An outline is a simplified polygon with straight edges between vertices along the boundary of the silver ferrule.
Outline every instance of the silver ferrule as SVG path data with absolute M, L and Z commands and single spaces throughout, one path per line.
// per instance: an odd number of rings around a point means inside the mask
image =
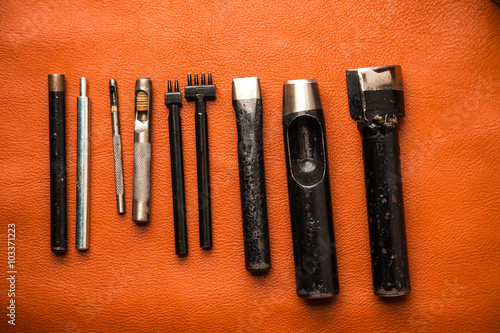
M 261 99 L 261 94 L 259 78 L 257 77 L 247 77 L 243 78 L 239 78 L 233 79 L 232 86 L 232 98 L 235 102 L 237 100 L 254 99 Z
M 393 66 L 388 66 L 372 67 L 356 69 L 360 85 L 361 92 L 370 91 L 391 90 L 395 90 L 402 91 L 403 89 L 402 73 L 401 68 L 398 64 Z
M 136 80 L 135 103 L 134 132 L 134 151 L 133 184 L 132 220 L 142 223 L 149 221 L 149 206 L 151 187 L 151 145 L 150 141 L 151 131 L 152 91 L 152 84 L 150 78 L 145 78 Z
M 77 99 L 77 182 L 76 223 L 76 248 L 80 250 L 86 250 L 89 246 L 89 124 L 89 99 L 86 95 L 86 80 L 83 76 L 80 80 L 80 95 Z
M 322 109 L 320 99 L 318 85 L 317 81 L 314 79 L 302 79 L 298 80 L 286 81 L 283 86 L 283 116 L 297 112 L 305 111 L 318 110 Z
M 112 125 L 113 147 L 114 160 L 115 182 L 117 209 L 118 214 L 125 214 L 124 184 L 123 166 L 122 157 L 122 145 L 120 132 L 119 109 L 118 98 L 117 83 L 115 79 L 110 79 L 109 83 L 110 93 L 110 104 Z

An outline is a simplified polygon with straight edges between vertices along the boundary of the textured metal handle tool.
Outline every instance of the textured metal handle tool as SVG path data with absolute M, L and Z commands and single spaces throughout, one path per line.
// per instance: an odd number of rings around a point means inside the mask
M 114 165 L 116 194 L 117 206 L 117 211 L 120 215 L 125 213 L 124 186 L 123 166 L 122 159 L 122 147 L 120 131 L 119 108 L 118 100 L 117 83 L 115 79 L 110 79 L 109 83 L 110 95 L 112 130 Z
M 83 76 L 80 80 L 80 95 L 77 99 L 77 191 L 76 214 L 76 248 L 80 250 L 87 250 L 89 246 L 89 125 L 89 99 L 86 95 L 86 80 Z
M 209 165 L 208 144 L 208 130 L 206 108 L 206 99 L 215 99 L 215 85 L 212 85 L 212 77 L 210 72 L 208 75 L 208 84 L 205 84 L 205 74 L 203 73 L 201 77 L 201 85 L 198 85 L 198 75 L 195 74 L 194 86 L 192 85 L 191 78 L 191 74 L 188 75 L 188 86 L 185 86 L 185 99 L 196 102 L 195 124 L 196 132 L 197 163 L 198 183 L 198 197 L 199 215 L 200 237 L 200 246 L 203 248 L 212 248 L 212 229 L 211 208 L 210 185 Z
M 245 262 L 246 269 L 250 271 L 264 271 L 270 269 L 271 265 L 266 194 L 263 150 L 262 103 L 259 80 L 256 76 L 248 78 L 233 79 L 233 106 L 236 116 L 238 136 L 238 146 L 239 168 L 241 203 L 242 209 Z
M 150 210 L 149 208 L 151 188 L 151 124 L 152 102 L 152 86 L 150 78 L 143 78 L 136 81 L 135 97 L 134 150 L 133 187 L 132 219 L 137 222 L 148 222 Z
M 50 144 L 50 175 L 51 215 L 51 249 L 56 252 L 67 250 L 67 203 L 66 196 L 67 192 L 66 183 L 66 145 L 65 116 L 65 79 L 64 75 L 58 74 L 52 74 L 48 76 L 49 96 Z
M 399 119 L 404 116 L 404 98 L 402 84 L 402 77 L 400 65 L 347 70 L 347 81 L 350 111 L 352 118 L 358 122 L 358 128 L 362 135 L 363 154 L 366 194 L 369 223 L 370 245 L 373 279 L 373 290 L 376 295 L 389 297 L 405 295 L 410 292 L 410 284 L 403 201 L 398 133 Z
M 324 116 L 319 97 L 318 85 L 315 79 L 288 81 L 284 83 L 283 100 L 283 123 L 286 158 L 290 213 L 292 227 L 296 283 L 296 290 L 299 297 L 306 298 L 325 298 L 333 296 L 339 292 L 339 286 L 333 224 Z
M 175 248 L 176 254 L 181 255 L 187 254 L 188 250 L 187 235 L 186 213 L 185 194 L 183 160 L 181 126 L 179 107 L 180 108 L 182 104 L 182 97 L 179 91 L 178 81 L 175 79 L 175 88 L 172 92 L 172 85 L 170 79 L 168 82 L 168 92 L 165 93 L 165 103 L 169 109 L 169 114 L 168 118 L 169 128 L 170 153 L 171 165 L 172 188 L 173 200 L 174 220 Z
M 148 222 L 148 215 L 150 195 L 151 167 L 151 144 L 149 143 L 136 142 L 134 145 L 134 154 L 133 177 L 133 186 L 134 190 L 133 195 L 133 199 L 135 210 L 134 221 L 143 222 Z

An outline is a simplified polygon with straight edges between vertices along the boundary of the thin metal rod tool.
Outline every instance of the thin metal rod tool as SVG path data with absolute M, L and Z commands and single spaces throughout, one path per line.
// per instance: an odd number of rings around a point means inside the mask
M 120 130 L 119 109 L 118 98 L 117 83 L 115 79 L 110 79 L 109 83 L 110 95 L 111 120 L 112 122 L 113 149 L 114 159 L 115 183 L 116 190 L 117 210 L 119 214 L 125 214 L 124 186 L 123 164 L 122 159 L 122 146 Z
M 203 248 L 212 248 L 212 237 L 211 202 L 210 189 L 209 162 L 208 145 L 208 130 L 206 108 L 206 99 L 215 99 L 215 85 L 212 84 L 212 76 L 210 72 L 208 75 L 208 86 L 205 82 L 205 74 L 203 73 L 201 77 L 201 85 L 198 85 L 198 74 L 195 74 L 194 85 L 192 85 L 191 74 L 188 74 L 188 85 L 184 87 L 185 98 L 189 101 L 196 101 L 195 121 L 196 135 L 197 161 L 198 191 L 199 220 L 200 236 L 200 246 Z
M 150 211 L 149 206 L 151 190 L 151 125 L 152 103 L 152 81 L 148 78 L 136 79 L 135 94 L 134 140 L 134 156 L 133 179 L 133 194 L 132 219 L 137 222 L 144 223 L 149 221 L 149 215 Z
M 80 250 L 87 250 L 89 246 L 89 99 L 86 95 L 87 84 L 86 80 L 83 76 L 80 80 L 80 95 L 77 99 L 77 191 L 76 214 L 76 248 Z
M 67 250 L 67 200 L 66 196 L 67 192 L 66 177 L 66 142 L 65 119 L 65 79 L 64 75 L 58 74 L 52 74 L 48 76 L 49 96 L 50 146 L 50 180 L 51 186 L 50 190 L 51 196 L 51 249 L 55 252 L 62 252 Z
M 179 110 L 182 104 L 182 98 L 177 80 L 175 80 L 175 86 L 173 92 L 170 79 L 168 82 L 168 92 L 164 93 L 165 99 L 165 104 L 169 110 L 168 122 L 169 126 L 170 153 L 171 165 L 172 189 L 173 199 L 174 221 L 175 244 L 176 254 L 181 255 L 187 254 L 188 250 L 187 243 L 186 206 L 185 199 L 184 174 L 183 163 L 181 125 Z

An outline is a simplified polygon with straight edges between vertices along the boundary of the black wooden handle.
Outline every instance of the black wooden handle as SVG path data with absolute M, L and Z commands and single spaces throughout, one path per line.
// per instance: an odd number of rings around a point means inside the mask
M 360 123 L 360 128 L 363 138 L 363 152 L 366 192 L 369 222 L 370 245 L 373 275 L 373 286 L 375 294 L 382 295 L 400 295 L 409 293 L 410 287 L 403 201 L 400 161 L 400 151 L 398 137 L 398 126 L 393 124 L 370 124 Z

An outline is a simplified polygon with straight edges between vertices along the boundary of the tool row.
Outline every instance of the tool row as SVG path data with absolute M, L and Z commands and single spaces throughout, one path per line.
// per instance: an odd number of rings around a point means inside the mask
M 397 296 L 409 294 L 410 290 L 399 152 L 398 121 L 404 114 L 404 100 L 400 65 L 348 70 L 346 74 L 350 112 L 362 136 L 374 293 L 381 296 Z M 304 298 L 323 298 L 338 294 L 339 288 L 330 189 L 324 115 L 321 105 L 318 84 L 314 79 L 286 81 L 283 86 L 283 124 L 289 199 L 297 289 L 297 294 Z M 271 267 L 263 151 L 262 118 L 263 108 L 259 79 L 255 77 L 233 79 L 232 99 L 237 121 L 239 172 L 246 270 L 265 271 Z M 59 74 L 49 75 L 49 92 L 51 156 L 51 226 L 53 251 L 65 251 L 67 247 L 66 233 L 66 176 L 64 76 Z M 204 72 L 199 85 L 198 75 L 194 74 L 194 85 L 190 73 L 183 93 L 186 100 L 195 102 L 196 108 L 195 114 L 200 244 L 203 248 L 212 248 L 212 229 L 206 100 L 215 99 L 216 88 L 209 72 L 206 83 Z M 151 189 L 151 145 L 152 85 L 150 79 L 137 79 L 135 91 L 134 143 L 132 219 L 141 223 L 149 221 L 149 201 Z M 173 88 L 170 80 L 164 98 L 168 110 L 176 254 L 183 255 L 187 253 L 187 236 L 181 126 L 179 109 L 182 105 L 182 96 L 176 79 Z M 86 79 L 82 78 L 78 108 L 76 249 L 88 250 L 89 242 L 88 200 L 89 196 L 89 100 L 86 94 Z M 117 209 L 120 214 L 125 213 L 125 205 L 117 81 L 111 78 L 109 85 L 112 122 Z

